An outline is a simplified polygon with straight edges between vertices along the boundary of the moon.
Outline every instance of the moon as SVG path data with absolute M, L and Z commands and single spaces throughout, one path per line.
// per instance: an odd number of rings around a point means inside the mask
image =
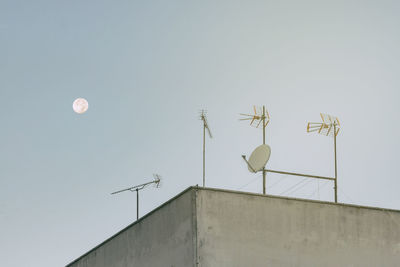
M 81 114 L 85 113 L 88 109 L 89 105 L 87 100 L 83 98 L 77 98 L 73 103 L 73 109 L 76 113 Z

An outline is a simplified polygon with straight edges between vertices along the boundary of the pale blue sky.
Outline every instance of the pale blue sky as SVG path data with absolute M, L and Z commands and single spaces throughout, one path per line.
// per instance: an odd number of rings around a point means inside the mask
M 215 138 L 207 141 L 207 186 L 261 193 L 261 177 L 244 187 L 257 176 L 249 173 L 240 155 L 249 154 L 261 141 L 262 131 L 238 121 L 239 113 L 250 112 L 253 104 L 267 106 L 271 116 L 266 139 L 272 150 L 268 168 L 333 176 L 333 139 L 306 133 L 306 121 L 319 121 L 319 111 L 338 116 L 343 126 L 338 139 L 339 202 L 400 209 L 398 162 L 399 141 L 400 57 L 400 4 L 396 1 L 144 1 L 28 1 L 0 0 L 0 222 L 0 255 L 3 266 L 63 266 L 135 220 L 135 195 L 129 192 L 112 197 L 109 192 L 150 180 L 154 172 L 164 177 L 163 188 L 141 191 L 141 216 L 190 186 L 202 183 L 202 126 L 197 113 L 202 108 L 207 108 L 209 123 Z M 333 197 L 332 183 L 321 181 L 319 195 L 317 182 L 312 180 L 283 195 L 332 201 Z M 269 174 L 267 193 L 279 195 L 303 179 Z M 87 98 L 90 106 L 87 113 L 79 116 L 72 111 L 72 101 L 79 97 Z

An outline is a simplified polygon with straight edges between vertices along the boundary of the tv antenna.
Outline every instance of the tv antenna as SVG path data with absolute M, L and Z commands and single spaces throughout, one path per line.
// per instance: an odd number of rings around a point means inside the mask
M 209 127 L 206 115 L 206 111 L 205 110 L 201 110 L 200 118 L 203 122 L 203 187 L 205 187 L 205 142 L 206 128 L 208 133 L 208 134 L 211 139 L 212 137 L 212 135 L 210 130 Z
M 239 114 L 245 117 L 239 120 L 250 120 L 250 125 L 257 128 L 261 125 L 263 132 L 263 144 L 255 149 L 251 155 L 248 162 L 243 154 L 242 156 L 248 165 L 249 171 L 256 173 L 258 171 L 262 171 L 263 175 L 263 194 L 266 194 L 266 173 L 265 166 L 270 156 L 271 150 L 269 146 L 265 144 L 265 129 L 268 124 L 270 120 L 269 114 L 265 106 L 259 107 L 253 106 L 254 114 Z M 255 167 L 251 164 L 256 164 L 257 162 L 257 167 Z M 258 170 L 258 166 L 261 166 L 261 169 Z M 260 165 L 260 163 L 264 163 Z
M 337 203 L 337 164 L 336 143 L 336 136 L 338 135 L 340 128 L 340 123 L 337 117 L 321 113 L 320 114 L 322 120 L 323 121 L 319 123 L 309 122 L 307 125 L 307 132 L 316 132 L 319 134 L 327 136 L 333 137 L 334 141 L 334 160 L 335 168 L 334 187 L 335 199 L 335 203 Z
M 132 192 L 136 191 L 137 197 L 137 221 L 139 218 L 139 191 L 151 184 L 154 184 L 155 187 L 158 188 L 161 186 L 161 176 L 157 174 L 153 174 L 154 180 L 149 182 L 131 187 L 127 188 L 117 191 L 110 193 L 112 194 L 116 194 L 121 193 L 126 191 L 130 191 Z
M 264 129 L 263 134 L 263 144 L 255 149 L 251 155 L 248 162 L 246 159 L 246 155 L 242 155 L 242 157 L 247 163 L 249 171 L 255 173 L 261 170 L 263 171 L 263 192 L 265 195 L 265 177 L 267 172 L 288 175 L 300 176 L 310 178 L 329 180 L 335 182 L 335 203 L 337 203 L 337 167 L 336 144 L 336 137 L 340 129 L 340 125 L 339 121 L 336 117 L 320 113 L 323 122 L 317 123 L 310 122 L 307 126 L 307 132 L 318 132 L 318 133 L 326 136 L 330 136 L 334 138 L 335 173 L 335 177 L 330 177 L 313 175 L 267 169 L 265 167 L 270 155 L 270 149 L 268 145 L 265 145 L 265 127 L 269 121 L 268 111 L 266 114 L 264 105 L 261 113 L 260 114 L 261 109 L 254 108 L 254 115 L 246 114 L 240 114 L 248 117 L 240 120 L 251 120 L 250 125 L 254 125 L 257 127 L 262 123 Z
M 250 125 L 257 128 L 261 125 L 263 130 L 263 144 L 265 144 L 265 129 L 268 124 L 270 120 L 270 118 L 269 114 L 267 110 L 264 105 L 262 108 L 254 106 L 253 105 L 254 113 L 255 114 L 245 114 L 241 113 L 239 114 L 245 117 L 240 119 L 241 120 L 250 120 Z

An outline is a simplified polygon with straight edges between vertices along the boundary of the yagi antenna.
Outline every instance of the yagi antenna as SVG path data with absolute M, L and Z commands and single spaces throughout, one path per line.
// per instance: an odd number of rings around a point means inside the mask
M 206 136 L 205 132 L 207 128 L 207 130 L 208 134 L 211 139 L 212 137 L 212 136 L 208 123 L 206 115 L 206 111 L 201 109 L 200 118 L 203 122 L 203 187 L 205 187 L 205 134 Z
M 132 192 L 136 191 L 137 195 L 137 219 L 139 219 L 139 191 L 143 189 L 147 186 L 153 184 L 154 184 L 155 187 L 158 188 L 161 186 L 161 176 L 157 174 L 153 174 L 154 180 L 149 182 L 131 187 L 116 191 L 111 193 L 112 194 L 116 194 L 121 193 L 126 191 L 130 191 Z
M 250 121 L 250 125 L 257 128 L 262 127 L 263 131 L 263 144 L 255 149 L 251 155 L 249 161 L 246 160 L 245 156 L 242 156 L 246 162 L 248 166 L 249 171 L 255 173 L 258 171 L 263 171 L 263 194 L 266 194 L 266 173 L 265 166 L 270 156 L 271 150 L 269 146 L 265 144 L 265 129 L 268 124 L 270 120 L 269 114 L 265 106 L 259 107 L 253 106 L 254 114 L 245 114 L 241 113 L 240 115 L 244 117 L 239 120 Z M 256 164 L 258 166 L 252 166 Z
M 320 113 L 321 118 L 322 122 L 317 123 L 313 122 L 309 122 L 307 125 L 307 132 L 316 132 L 323 135 L 333 137 L 334 135 L 337 136 L 340 129 L 340 124 L 339 119 L 335 117 L 330 115 Z
M 322 122 L 317 123 L 313 122 L 309 122 L 307 125 L 307 132 L 316 132 L 319 134 L 327 136 L 333 137 L 334 141 L 334 152 L 335 174 L 334 181 L 335 203 L 337 203 L 337 165 L 336 144 L 336 136 L 338 135 L 340 128 L 340 123 L 337 117 L 321 113 L 320 114 L 322 121 Z
M 245 118 L 238 119 L 241 120 L 248 120 L 250 121 L 250 125 L 257 128 L 261 125 L 263 129 L 263 144 L 265 144 L 265 129 L 268 124 L 270 120 L 270 118 L 269 114 L 267 110 L 264 105 L 262 108 L 260 107 L 253 106 L 253 108 L 254 114 L 245 114 L 241 113 L 239 114 Z

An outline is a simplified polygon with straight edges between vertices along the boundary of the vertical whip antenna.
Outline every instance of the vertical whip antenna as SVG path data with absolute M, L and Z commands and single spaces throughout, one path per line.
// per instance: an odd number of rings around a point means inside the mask
M 200 116 L 200 120 L 202 120 L 203 124 L 203 187 L 205 187 L 205 134 L 206 130 L 207 130 L 209 137 L 212 138 L 211 130 L 210 130 L 206 115 L 206 111 L 205 110 L 201 110 Z

